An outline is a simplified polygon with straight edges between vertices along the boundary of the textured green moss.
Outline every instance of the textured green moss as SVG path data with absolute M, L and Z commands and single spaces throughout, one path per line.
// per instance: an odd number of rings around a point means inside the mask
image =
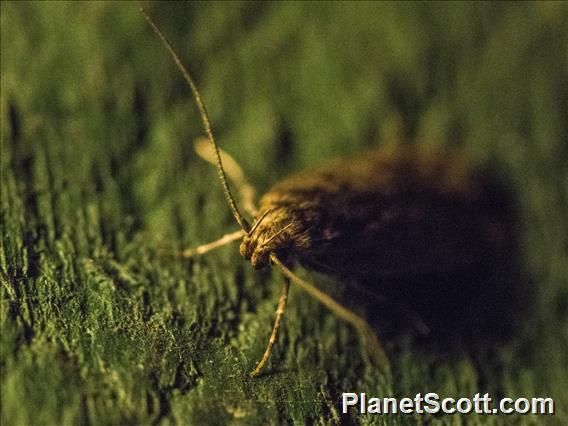
M 161 257 L 156 248 L 186 247 L 209 241 L 235 228 L 213 169 L 195 157 L 190 141 L 200 133 L 199 120 L 182 79 L 133 3 L 2 2 L 1 7 L 1 320 L 1 423 L 8 425 L 41 424 L 165 424 L 314 422 L 331 423 L 353 421 L 400 424 L 535 424 L 566 421 L 567 413 L 568 181 L 568 100 L 568 8 L 565 3 L 489 4 L 214 3 L 149 5 L 149 10 L 194 73 L 205 98 L 220 144 L 236 157 L 260 192 L 284 175 L 389 139 L 403 126 L 404 133 L 432 146 L 461 145 L 480 161 L 508 177 L 520 202 L 522 275 L 530 290 L 530 309 L 518 313 L 520 325 L 508 340 L 459 351 L 419 344 L 412 332 L 384 333 L 384 343 L 391 358 L 393 377 L 387 378 L 362 360 L 354 333 L 315 302 L 293 289 L 282 333 L 265 375 L 254 381 L 246 376 L 262 353 L 269 334 L 282 277 L 276 272 L 254 272 L 231 245 L 192 262 Z M 553 396 L 558 414 L 552 418 L 480 416 L 342 417 L 338 401 L 343 390 L 379 395 L 411 396 L 427 390 L 458 397 L 486 391 L 496 396 Z M 308 276 L 337 297 L 336 284 L 322 276 Z

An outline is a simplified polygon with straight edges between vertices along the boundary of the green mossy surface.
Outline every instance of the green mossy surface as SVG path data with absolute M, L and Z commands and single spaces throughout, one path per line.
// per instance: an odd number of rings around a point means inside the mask
M 266 374 L 253 381 L 246 376 L 264 351 L 283 277 L 275 271 L 256 272 L 231 245 L 190 262 L 160 256 L 157 247 L 180 248 L 209 241 L 236 228 L 212 167 L 197 158 L 190 142 L 202 132 L 193 102 L 177 70 L 138 10 L 140 3 L 2 2 L 1 7 L 1 371 L 1 425 L 56 424 L 232 424 L 372 422 L 380 424 L 561 424 L 567 420 L 568 204 L 568 4 L 564 3 L 356 4 L 346 3 L 158 3 L 145 5 L 189 66 L 202 90 L 220 144 L 238 160 L 260 193 L 287 174 L 392 138 L 402 126 L 407 135 L 435 147 L 455 143 L 508 177 L 519 200 L 523 274 L 531 289 L 530 309 L 517 315 L 526 317 L 510 339 L 479 350 L 447 354 L 418 347 L 412 334 L 388 337 L 384 342 L 392 362 L 392 377 L 386 377 L 362 359 L 353 330 L 294 288 L 283 328 Z M 408 396 L 427 391 L 457 397 L 489 392 L 494 396 L 555 398 L 556 416 L 420 416 L 376 417 L 342 416 L 339 404 L 341 392 L 362 392 L 378 396 Z M 334 295 L 334 282 L 302 272 Z

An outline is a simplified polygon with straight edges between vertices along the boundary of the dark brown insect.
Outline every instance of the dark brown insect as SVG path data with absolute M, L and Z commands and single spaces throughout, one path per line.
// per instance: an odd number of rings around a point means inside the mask
M 500 236 L 496 234 L 499 224 L 491 221 L 494 211 L 493 199 L 487 198 L 488 185 L 461 157 L 449 153 L 445 155 L 424 153 L 415 148 L 384 148 L 368 152 L 363 156 L 336 161 L 326 166 L 298 174 L 283 180 L 272 187 L 260 200 L 259 216 L 264 218 L 254 231 L 245 236 L 240 248 L 241 253 L 257 269 L 269 264 L 270 253 L 274 253 L 282 260 L 298 260 L 308 268 L 343 278 L 368 278 L 412 272 L 449 271 L 477 261 L 486 242 L 491 246 Z
M 371 280 L 390 275 L 453 271 L 476 262 L 482 257 L 486 246 L 499 244 L 500 224 L 492 219 L 494 215 L 492 202 L 487 196 L 487 186 L 483 179 L 473 173 L 464 160 L 456 155 L 427 154 L 414 148 L 378 149 L 357 158 L 340 161 L 284 179 L 272 187 L 261 199 L 258 210 L 253 203 L 254 190 L 247 184 L 239 167 L 227 154 L 220 151 L 214 140 L 205 108 L 193 81 L 172 48 L 149 17 L 145 15 L 149 23 L 168 48 L 194 95 L 212 151 L 207 149 L 203 143 L 197 145 L 198 154 L 217 165 L 224 191 L 234 216 L 242 230 L 227 235 L 215 242 L 184 252 L 184 256 L 192 256 L 241 238 L 240 252 L 256 269 L 274 264 L 291 280 L 332 310 L 336 315 L 352 324 L 364 339 L 369 354 L 385 367 L 388 363 L 375 335 L 366 321 L 295 275 L 289 268 L 297 261 L 309 268 L 342 278 Z M 257 376 L 269 356 L 285 308 L 289 284 L 287 280 L 281 293 L 272 334 L 264 356 L 251 375 Z M 226 181 L 225 171 L 240 188 L 244 207 L 255 219 L 252 228 L 240 213 Z

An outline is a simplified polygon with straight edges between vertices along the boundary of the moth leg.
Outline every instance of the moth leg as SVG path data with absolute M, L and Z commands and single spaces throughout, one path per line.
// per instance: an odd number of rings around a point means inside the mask
M 223 163 L 225 172 L 229 179 L 234 182 L 238 189 L 243 209 L 253 217 L 257 217 L 258 211 L 254 201 L 256 197 L 256 191 L 254 187 L 248 183 L 241 167 L 231 155 L 219 148 L 219 152 Z M 194 148 L 196 152 L 201 158 L 210 163 L 216 165 L 216 156 L 208 140 L 203 137 L 199 137 L 194 142 Z
M 239 230 L 234 232 L 223 235 L 222 237 L 216 240 L 209 243 L 197 246 L 197 247 L 185 249 L 181 251 L 169 250 L 164 250 L 166 249 L 160 251 L 162 254 L 171 255 L 178 257 L 185 258 L 190 258 L 201 255 L 210 251 L 228 244 L 234 241 L 242 238 L 245 234 L 244 230 Z
M 254 203 L 256 192 L 254 188 L 247 181 L 241 168 L 231 155 L 219 148 L 219 152 L 223 163 L 226 175 L 237 185 L 240 195 L 243 209 L 254 217 L 259 213 Z M 186 249 L 179 253 L 179 257 L 188 258 L 203 254 L 232 242 L 240 239 L 245 235 L 244 231 L 240 230 L 224 235 L 215 241 L 192 248 Z M 209 140 L 203 137 L 199 137 L 194 142 L 194 147 L 197 154 L 206 161 L 216 165 L 216 158 L 215 153 L 211 148 Z
M 296 275 L 279 260 L 276 255 L 271 254 L 271 260 L 281 271 L 288 278 L 324 305 L 338 317 L 351 324 L 358 332 L 367 350 L 367 354 L 373 362 L 382 367 L 387 374 L 390 370 L 388 358 L 374 331 L 365 319 L 344 307 L 327 295 Z
M 280 326 L 281 320 L 285 312 L 289 289 L 290 283 L 287 278 L 284 285 L 282 288 L 277 307 L 275 320 L 272 332 L 269 341 L 262 358 L 256 367 L 249 375 L 254 378 L 258 375 L 268 359 L 270 355 L 273 346 L 276 340 L 278 330 Z

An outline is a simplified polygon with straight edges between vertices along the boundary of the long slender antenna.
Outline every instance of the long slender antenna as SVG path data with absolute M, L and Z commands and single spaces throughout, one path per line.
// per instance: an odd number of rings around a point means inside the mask
M 198 108 L 203 127 L 208 138 L 215 150 L 218 173 L 222 184 L 225 196 L 229 204 L 234 217 L 243 230 L 248 233 L 250 229 L 250 225 L 242 215 L 238 209 L 231 192 L 224 171 L 219 150 L 213 135 L 209 118 L 204 104 L 200 94 L 192 78 L 173 48 L 157 26 L 146 12 L 142 9 L 139 9 L 153 30 L 162 41 L 169 52 L 188 85 L 191 91 Z

